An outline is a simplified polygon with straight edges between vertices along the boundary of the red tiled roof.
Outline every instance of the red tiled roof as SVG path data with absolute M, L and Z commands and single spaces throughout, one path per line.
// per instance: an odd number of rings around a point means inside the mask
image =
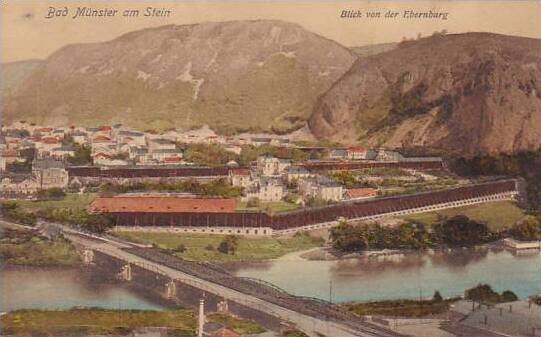
M 139 212 L 162 213 L 176 213 L 225 212 L 234 212 L 236 207 L 235 203 L 235 199 L 217 198 L 202 198 L 190 197 L 168 196 L 116 196 L 114 197 L 98 197 L 90 204 L 90 210 L 98 212 Z
M 94 158 L 99 157 L 109 158 L 112 158 L 112 156 L 106 153 L 102 152 L 98 152 L 91 156 Z
M 230 170 L 233 175 L 239 175 L 246 176 L 250 175 L 250 170 L 245 168 L 234 168 Z
M 55 144 L 59 143 L 58 139 L 57 139 L 53 137 L 46 137 L 41 139 L 41 142 L 47 144 Z
M 180 162 L 182 158 L 178 157 L 166 157 L 165 159 L 164 157 L 164 162 Z
M 371 188 L 353 188 L 351 189 L 347 189 L 347 193 L 350 198 L 359 198 L 376 196 L 377 194 L 377 189 Z
M 100 126 L 99 129 L 101 131 L 111 131 L 112 129 L 112 127 L 107 125 L 102 125 L 104 126 Z
M 54 129 L 53 128 L 43 127 L 44 128 L 39 128 L 34 131 L 41 132 L 50 132 Z
M 98 136 L 94 138 L 93 142 L 109 142 L 111 139 L 109 137 L 103 136 Z
M 367 150 L 364 147 L 360 146 L 351 146 L 347 148 L 347 151 L 352 152 L 363 152 Z

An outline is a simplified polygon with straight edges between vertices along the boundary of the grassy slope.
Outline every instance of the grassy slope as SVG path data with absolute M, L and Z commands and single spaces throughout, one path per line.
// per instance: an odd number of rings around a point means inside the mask
M 492 231 L 496 231 L 508 228 L 512 226 L 518 221 L 524 217 L 524 213 L 514 202 L 508 201 L 500 201 L 496 202 L 493 202 L 443 210 L 432 212 L 422 213 L 404 216 L 404 218 L 421 222 L 427 224 L 431 224 L 438 221 L 438 217 L 451 217 L 457 215 L 465 215 L 474 220 L 486 223 Z
M 159 247 L 167 249 L 174 249 L 183 244 L 187 250 L 183 253 L 174 253 L 178 256 L 187 259 L 197 261 L 215 261 L 219 262 L 238 261 L 246 261 L 263 260 L 277 258 L 287 253 L 307 249 L 321 245 L 322 240 L 305 235 L 283 238 L 253 238 L 239 237 L 237 250 L 234 255 L 220 253 L 216 249 L 225 236 L 219 235 L 155 233 L 142 232 L 118 232 L 114 234 L 132 241 L 149 244 L 156 243 Z M 206 250 L 207 245 L 212 245 L 213 250 Z
M 68 208 L 78 210 L 82 210 L 87 208 L 89 204 L 93 201 L 96 196 L 96 193 L 86 193 L 82 194 L 72 193 L 68 193 L 64 199 L 56 201 L 32 201 L 22 200 L 17 202 L 23 210 L 28 211 L 35 212 L 39 210 L 50 208 Z

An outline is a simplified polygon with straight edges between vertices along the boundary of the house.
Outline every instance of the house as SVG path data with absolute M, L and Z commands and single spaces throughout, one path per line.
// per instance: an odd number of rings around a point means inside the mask
M 12 163 L 17 162 L 23 162 L 25 158 L 20 157 L 19 152 L 14 150 L 8 149 L 5 150 L 3 150 L 0 154 L 0 160 L 2 160 L 3 164 L 2 163 L 4 171 L 5 170 L 5 166 Z
M 117 138 L 120 143 L 123 143 L 135 146 L 146 146 L 146 141 L 145 134 L 141 132 L 125 130 L 120 130 L 118 134 Z
M 148 154 L 151 158 L 159 162 L 164 162 L 166 158 L 177 158 L 179 162 L 182 159 L 183 155 L 183 151 L 175 148 L 171 148 L 173 149 L 159 149 L 155 150 Z
M 111 154 L 102 152 L 99 152 L 93 155 L 92 154 L 93 163 L 94 165 L 105 166 L 125 166 L 129 164 L 126 160 L 114 158 Z
M 48 136 L 49 137 L 43 137 L 38 141 L 34 144 L 36 144 L 36 149 L 37 149 L 39 153 L 48 152 L 50 152 L 53 148 L 60 147 L 61 143 L 57 138 Z
M 27 175 L 12 175 L 6 176 L 1 180 L 0 185 L 0 197 L 8 199 L 27 199 L 34 198 L 37 194 L 40 189 L 40 185 L 37 179 L 32 175 L 25 174 Z
M 329 178 L 324 176 L 318 175 L 319 176 L 303 179 L 298 182 L 298 188 L 299 192 L 303 197 L 305 199 L 313 198 L 328 201 L 332 201 L 337 202 L 342 200 L 344 193 L 344 189 L 342 185 L 333 180 Z
M 32 173 L 36 179 L 39 183 L 41 189 L 47 189 L 56 187 L 59 188 L 64 188 L 68 186 L 69 176 L 67 171 L 64 166 L 63 162 L 50 158 L 46 158 L 44 159 L 37 159 L 32 162 Z
M 251 177 L 249 169 L 241 168 L 234 168 L 229 170 L 229 180 L 231 185 L 245 188 L 249 187 L 252 183 Z
M 281 159 L 266 155 L 267 156 L 262 156 L 258 157 L 257 162 L 257 169 L 260 174 L 264 176 L 276 176 L 284 174 L 287 168 L 291 165 L 291 161 L 283 159 Z
M 70 156 L 74 156 L 75 154 L 75 148 L 72 146 L 66 145 L 62 145 L 62 146 L 55 148 L 51 149 L 49 152 L 51 156 L 56 158 L 59 159 L 64 159 Z
M 352 160 L 361 160 L 366 159 L 367 151 L 368 150 L 361 146 L 351 146 L 346 149 L 346 155 L 347 159 Z
M 167 139 L 157 138 L 159 139 L 152 139 L 148 141 L 148 148 L 149 152 L 153 152 L 161 150 L 176 150 L 176 146 L 175 142 L 172 141 Z
M 383 149 L 378 149 L 377 148 L 376 153 L 377 151 L 375 160 L 380 161 L 390 161 L 394 162 L 397 161 L 401 161 L 405 158 L 399 153 L 400 152 Z
M 378 190 L 373 188 L 352 188 L 346 190 L 346 197 L 350 200 L 359 200 L 373 198 L 377 196 Z
M 293 165 L 286 168 L 286 179 L 288 183 L 289 183 L 314 176 L 315 175 L 305 168 L 306 167 Z
M 83 132 L 80 131 L 76 131 L 72 133 L 71 136 L 72 137 L 74 142 L 80 144 L 85 144 L 87 141 L 87 134 Z
M 252 185 L 245 189 L 245 195 L 242 199 L 243 201 L 247 201 L 253 198 L 256 198 L 262 201 L 268 202 L 272 202 L 279 201 L 285 197 L 286 193 L 286 189 L 281 180 L 276 178 L 260 177 L 261 178 Z
M 335 148 L 336 149 L 331 149 L 329 152 L 329 158 L 335 160 L 341 160 L 346 158 L 347 156 L 347 152 L 345 149 Z

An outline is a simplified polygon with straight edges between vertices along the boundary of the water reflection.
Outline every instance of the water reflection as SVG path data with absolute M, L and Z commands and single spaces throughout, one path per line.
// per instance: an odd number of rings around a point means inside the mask
M 0 311 L 6 311 L 25 308 L 60 309 L 67 309 L 75 306 L 132 309 L 158 309 L 163 308 L 118 285 L 92 282 L 90 276 L 79 269 L 65 269 L 51 268 L 45 269 L 25 268 L 0 269 Z
M 466 288 L 472 287 L 479 283 L 489 283 L 499 291 L 510 289 L 520 297 L 524 297 L 540 291 L 541 279 L 540 267 L 541 257 L 539 251 L 524 255 L 519 255 L 500 248 L 479 247 L 481 248 L 442 250 L 431 250 L 419 253 L 415 252 L 371 258 L 367 257 L 334 261 L 312 261 L 285 258 L 270 262 L 256 263 L 241 263 L 229 267 L 239 276 L 255 277 L 271 282 L 295 294 L 329 299 L 330 288 L 332 283 L 333 300 L 338 301 L 371 300 L 397 298 L 417 298 L 421 295 L 429 298 L 437 289 L 445 296 L 461 295 Z

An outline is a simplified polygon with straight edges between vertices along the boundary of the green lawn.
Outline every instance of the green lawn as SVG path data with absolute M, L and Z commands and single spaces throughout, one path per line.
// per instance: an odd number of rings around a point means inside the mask
M 129 335 L 134 329 L 148 327 L 164 327 L 169 328 L 168 335 L 175 336 L 194 336 L 196 332 L 196 318 L 190 309 L 179 309 L 159 311 L 145 310 L 114 310 L 95 308 L 76 308 L 67 310 L 18 310 L 10 312 L 0 317 L 1 335 L 42 336 L 107 335 Z M 222 314 L 213 313 L 207 316 L 207 320 L 220 323 L 242 335 L 260 333 L 266 330 L 254 321 L 236 318 Z
M 457 215 L 464 215 L 476 221 L 486 223 L 492 231 L 496 231 L 512 227 L 516 222 L 522 219 L 525 215 L 523 211 L 517 206 L 515 202 L 509 201 L 496 201 L 498 202 L 493 202 L 443 210 L 409 215 L 402 217 L 405 219 L 421 222 L 428 225 L 437 222 L 439 217 L 446 217 L 448 218 Z
M 220 243 L 225 237 L 224 235 L 204 234 L 180 234 L 127 231 L 113 233 L 122 238 L 139 243 L 154 244 L 161 248 L 172 250 L 183 244 L 187 251 L 182 253 L 176 252 L 173 254 L 186 259 L 196 261 L 211 261 L 220 262 L 265 260 L 277 258 L 287 253 L 303 250 L 323 245 L 323 240 L 320 238 L 315 238 L 305 234 L 300 234 L 290 237 L 277 238 L 271 237 L 258 238 L 244 237 L 239 236 L 237 249 L 234 254 L 225 254 L 216 250 Z
M 348 310 L 362 316 L 363 315 L 377 315 L 403 317 L 421 317 L 444 313 L 449 310 L 450 304 L 457 299 L 435 301 L 435 300 L 405 300 L 388 300 L 372 302 L 347 304 L 344 305 Z
M 126 335 L 134 329 L 144 327 L 168 327 L 173 329 L 181 335 L 191 336 L 195 335 L 196 320 L 191 310 L 150 311 L 134 310 L 119 311 L 100 309 L 72 309 L 59 311 L 33 310 L 19 310 L 8 313 L 0 317 L 3 335 L 23 335 L 30 336 L 41 335 L 49 336 L 98 335 Z
M 22 200 L 17 202 L 23 210 L 28 211 L 34 212 L 50 208 L 63 208 L 77 210 L 86 210 L 89 204 L 95 199 L 96 195 L 95 193 L 85 193 L 81 194 L 75 193 L 69 193 L 61 200 L 35 201 Z
M 247 202 L 237 202 L 237 210 L 246 210 L 259 211 L 257 210 L 264 211 L 270 213 L 276 213 L 289 211 L 297 209 L 301 206 L 300 205 L 283 201 L 279 201 L 275 202 L 260 202 L 260 205 L 257 207 L 247 207 Z
M 239 319 L 231 316 L 219 313 L 213 313 L 206 316 L 208 320 L 220 323 L 230 328 L 236 332 L 242 335 L 246 335 L 259 334 L 267 331 L 262 327 L 255 321 Z

